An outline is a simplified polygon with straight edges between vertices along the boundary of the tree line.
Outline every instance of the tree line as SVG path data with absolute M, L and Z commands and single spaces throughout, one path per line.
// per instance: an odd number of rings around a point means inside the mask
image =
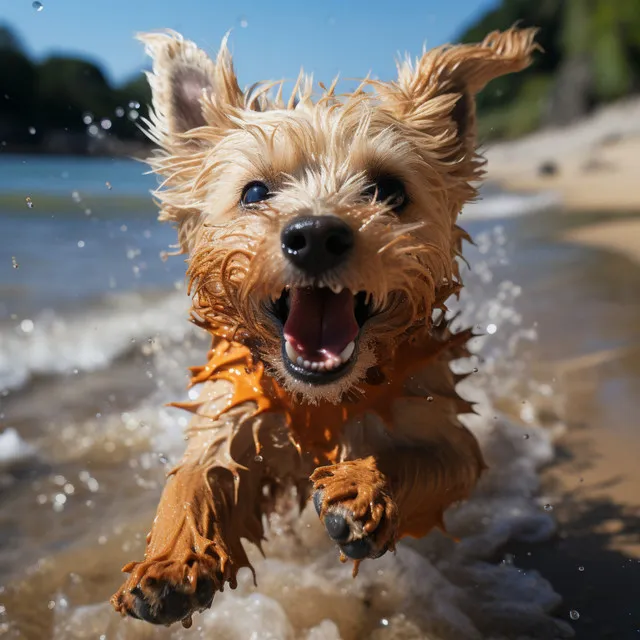
M 543 126 L 568 124 L 584 116 L 600 105 L 640 92 L 640 0 L 502 0 L 498 6 L 486 12 L 460 35 L 461 42 L 477 42 L 493 30 L 507 28 L 515 23 L 539 28 L 538 40 L 545 52 L 536 54 L 534 64 L 524 72 L 496 79 L 478 98 L 479 128 L 483 138 L 510 138 L 517 137 Z
M 111 86 L 100 67 L 88 61 L 71 57 L 52 56 L 40 62 L 33 61 L 25 52 L 16 34 L 9 27 L 0 27 L 0 150 L 13 151 L 87 152 L 93 149 L 97 152 L 114 150 L 110 141 L 129 142 L 132 146 L 145 144 L 145 137 L 136 125 L 140 117 L 145 115 L 150 99 L 150 93 L 145 76 L 141 73 L 120 86 Z M 118 147 L 125 151 L 128 147 L 122 144 Z
M 482 139 L 497 139 L 517 137 L 543 126 L 567 124 L 583 116 L 599 105 L 640 91 L 640 0 L 502 0 L 498 6 L 486 12 L 460 34 L 459 42 L 478 42 L 494 29 L 504 29 L 516 23 L 540 28 L 538 40 L 545 52 L 536 55 L 534 64 L 522 73 L 499 78 L 478 96 L 479 128 Z M 9 28 L 0 26 L 0 150 L 125 153 L 131 146 L 146 144 L 144 136 L 136 125 L 150 101 L 150 92 L 144 74 L 137 74 L 121 86 L 111 86 L 99 66 L 89 61 L 70 57 L 52 56 L 39 63 L 29 58 L 15 33 Z M 124 146 L 114 148 L 113 141 L 125 142 Z

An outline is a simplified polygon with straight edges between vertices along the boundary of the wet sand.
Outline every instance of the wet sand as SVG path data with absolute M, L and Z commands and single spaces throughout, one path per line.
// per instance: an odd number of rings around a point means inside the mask
M 574 624 L 578 638 L 587 640 L 636 638 L 640 632 L 640 609 L 636 595 L 640 592 L 640 469 L 640 418 L 637 412 L 640 388 L 640 215 L 602 220 L 603 215 L 572 215 L 555 223 L 554 237 L 568 249 L 580 251 L 589 246 L 592 264 L 578 269 L 579 274 L 558 273 L 558 280 L 566 282 L 565 309 L 555 318 L 541 318 L 544 348 L 535 367 L 539 375 L 550 378 L 565 400 L 557 415 L 549 415 L 550 427 L 557 416 L 566 426 L 556 442 L 557 457 L 543 474 L 543 489 L 559 523 L 558 536 L 549 543 L 535 546 L 513 545 L 509 549 L 519 567 L 541 571 L 564 598 L 564 612 L 577 611 L 580 617 Z M 590 304 L 575 291 L 576 275 L 582 279 Z M 594 315 L 594 306 L 601 306 L 601 312 Z M 592 325 L 598 326 L 589 337 Z
M 567 326 L 566 344 L 557 343 L 558 352 L 539 362 L 539 367 L 553 374 L 566 397 L 562 418 L 568 429 L 557 441 L 558 459 L 544 474 L 545 486 L 561 526 L 557 540 L 540 548 L 526 550 L 522 561 L 541 570 L 565 598 L 566 606 L 581 613 L 575 627 L 579 638 L 636 638 L 640 632 L 640 608 L 636 602 L 640 587 L 640 484 L 640 418 L 637 412 L 640 389 L 640 243 L 640 100 L 635 98 L 602 109 L 589 118 L 567 129 L 542 132 L 489 149 L 489 177 L 502 187 L 525 192 L 554 191 L 563 206 L 562 219 L 556 223 L 555 238 L 578 250 L 588 246 L 600 267 L 585 270 L 584 277 L 593 279 L 593 300 L 600 299 L 609 307 L 596 341 L 585 350 L 576 347 L 590 318 L 579 319 L 570 282 L 566 294 L 567 314 L 576 324 Z M 552 162 L 554 171 L 541 172 L 543 164 Z M 583 312 L 592 313 L 588 303 Z

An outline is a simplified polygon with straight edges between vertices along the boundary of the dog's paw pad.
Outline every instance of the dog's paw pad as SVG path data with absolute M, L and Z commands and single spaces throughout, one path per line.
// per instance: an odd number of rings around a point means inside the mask
M 389 549 L 386 544 L 381 548 L 377 545 L 373 535 L 367 534 L 362 525 L 351 512 L 340 505 L 329 506 L 322 517 L 323 492 L 319 490 L 314 493 L 313 498 L 314 507 L 321 518 L 328 535 L 337 544 L 344 555 L 353 560 L 361 560 L 367 558 L 379 558 Z
M 164 577 L 160 575 L 152 576 L 148 574 L 139 577 L 137 583 L 132 581 L 133 575 L 112 599 L 113 606 L 122 614 L 157 625 L 168 625 L 180 621 L 187 624 L 192 613 L 208 608 L 212 602 L 216 588 L 214 581 L 205 572 L 199 571 L 195 580 L 184 579 L 182 575 L 174 571 Z M 149 570 L 154 571 L 153 564 Z
M 328 513 L 324 518 L 324 526 L 329 536 L 336 542 L 343 542 L 348 540 L 351 534 L 351 527 L 347 519 L 343 515 L 336 513 Z

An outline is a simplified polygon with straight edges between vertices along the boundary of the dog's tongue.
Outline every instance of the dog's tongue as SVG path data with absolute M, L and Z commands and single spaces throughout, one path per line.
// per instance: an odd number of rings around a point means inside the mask
M 337 357 L 357 336 L 359 329 L 354 312 L 354 295 L 346 289 L 337 295 L 327 288 L 304 288 L 290 290 L 290 305 L 288 318 L 284 326 L 284 337 L 298 353 L 310 360 L 322 360 L 328 356 Z

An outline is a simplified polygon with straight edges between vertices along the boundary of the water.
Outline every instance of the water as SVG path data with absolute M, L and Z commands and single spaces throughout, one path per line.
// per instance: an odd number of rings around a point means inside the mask
M 166 472 L 181 454 L 187 415 L 163 405 L 185 398 L 186 366 L 203 362 L 208 341 L 186 321 L 188 308 L 181 257 L 162 262 L 158 254 L 175 240 L 171 228 L 158 226 L 148 193 L 154 180 L 141 176 L 142 166 L 133 162 L 1 157 L 0 174 L 0 238 L 0 421 L 0 630 L 9 638 L 210 638 L 270 638 L 345 639 L 428 638 L 442 640 L 509 637 L 560 638 L 572 635 L 565 607 L 544 576 L 495 559 L 504 543 L 516 540 L 531 542 L 546 540 L 554 533 L 554 515 L 537 496 L 540 466 L 554 459 L 550 432 L 541 426 L 541 415 L 554 412 L 563 398 L 550 382 L 533 374 L 536 357 L 564 339 L 548 329 L 567 309 L 554 308 L 563 292 L 556 284 L 558 271 L 584 284 L 573 293 L 574 299 L 589 296 L 579 252 L 538 239 L 530 218 L 484 219 L 475 214 L 461 220 L 479 245 L 467 254 L 473 266 L 462 299 L 463 321 L 488 334 L 475 345 L 482 357 L 458 366 L 477 371 L 465 383 L 465 393 L 477 400 L 480 414 L 466 421 L 481 443 L 491 469 L 470 501 L 447 514 L 448 528 L 462 540 L 458 545 L 436 532 L 422 541 L 401 544 L 397 553 L 363 565 L 357 581 L 340 562 L 311 510 L 274 520 L 264 559 L 251 550 L 259 581 L 255 589 L 250 574 L 241 572 L 238 590 L 218 595 L 211 611 L 195 618 L 192 631 L 158 628 L 116 616 L 106 601 L 120 583 L 119 566 L 140 556 Z M 614 339 L 597 324 L 610 315 L 607 307 L 592 302 L 582 339 L 598 343 Z M 27 193 L 35 202 L 32 210 L 23 204 Z

